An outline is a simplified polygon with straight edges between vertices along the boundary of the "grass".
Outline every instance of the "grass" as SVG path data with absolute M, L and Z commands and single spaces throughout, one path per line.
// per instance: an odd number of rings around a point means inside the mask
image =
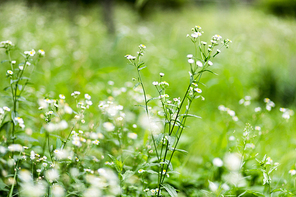
M 17 46 L 15 54 L 27 50 L 41 48 L 46 51 L 46 56 L 37 67 L 32 79 L 31 91 L 37 90 L 37 95 L 30 94 L 28 100 L 32 102 L 30 110 L 26 111 L 27 115 L 37 119 L 39 115 L 32 112 L 36 107 L 36 98 L 45 95 L 56 96 L 60 94 L 69 95 L 75 90 L 91 93 L 94 104 L 107 98 L 108 81 L 112 80 L 118 88 L 126 81 L 131 81 L 135 75 L 132 66 L 128 65 L 124 59 L 126 53 L 135 53 L 139 44 L 145 44 L 147 48 L 145 58 L 148 68 L 143 71 L 143 77 L 147 84 L 147 88 L 151 95 L 158 95 L 151 83 L 157 79 L 160 72 L 166 73 L 164 79 L 169 82 L 170 86 L 167 93 L 172 97 L 179 97 L 185 90 L 186 79 L 188 75 L 188 67 L 186 55 L 194 50 L 186 36 L 192 26 L 199 24 L 208 35 L 204 39 L 209 40 L 211 35 L 218 33 L 224 38 L 230 38 L 233 42 L 229 50 L 223 50 L 214 63 L 213 71 L 220 76 L 214 77 L 210 74 L 205 75 L 203 81 L 205 87 L 202 87 L 205 101 L 195 103 L 192 107 L 192 113 L 204 118 L 200 120 L 192 119 L 188 122 L 189 127 L 185 132 L 181 140 L 180 148 L 188 151 L 188 155 L 178 154 L 173 163 L 184 177 L 184 182 L 176 183 L 184 186 L 190 174 L 196 174 L 196 179 L 214 179 L 216 170 L 210 165 L 214 157 L 223 158 L 224 154 L 230 147 L 228 139 L 231 135 L 241 137 L 246 123 L 250 123 L 253 127 L 257 125 L 262 127 L 263 136 L 255 150 L 261 159 L 265 154 L 281 164 L 275 173 L 279 179 L 290 180 L 289 170 L 295 166 L 295 136 L 294 131 L 296 121 L 293 115 L 288 122 L 282 119 L 279 107 L 287 107 L 295 110 L 295 95 L 296 87 L 293 82 L 296 59 L 296 38 L 294 34 L 296 30 L 296 20 L 287 18 L 278 18 L 251 7 L 233 7 L 225 8 L 217 6 L 191 7 L 186 7 L 179 10 L 157 10 L 142 20 L 133 9 L 124 5 L 115 8 L 116 35 L 109 35 L 102 21 L 100 7 L 84 8 L 78 8 L 74 12 L 70 12 L 65 5 L 57 5 L 53 4 L 44 9 L 37 7 L 29 8 L 21 4 L 7 3 L 0 7 L 0 17 L 5 19 L 0 25 L 0 40 L 12 40 Z M 270 112 L 254 116 L 254 108 L 260 106 L 265 109 L 263 99 L 267 97 L 276 103 L 276 108 Z M 220 112 L 217 107 L 222 104 L 233 109 L 239 118 L 239 122 L 233 122 L 229 116 Z M 249 94 L 252 98 L 252 106 L 244 107 L 237 102 Z M 206 187 L 207 183 L 192 182 L 197 187 Z M 5 67 L 0 67 L 0 73 L 6 73 Z M 98 110 L 96 106 L 89 110 L 94 113 Z M 4 53 L 0 53 L 0 60 L 4 59 Z M 0 103 L 4 105 L 8 100 L 3 99 Z M 1 83 L 0 88 L 4 88 L 6 84 Z M 123 103 L 128 103 L 128 100 L 122 100 Z M 35 124 L 36 129 L 41 124 Z M 290 186 L 294 184 L 290 181 Z

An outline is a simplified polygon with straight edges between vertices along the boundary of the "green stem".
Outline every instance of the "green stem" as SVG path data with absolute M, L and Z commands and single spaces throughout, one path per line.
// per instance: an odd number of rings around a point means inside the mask
M 184 127 L 179 127 L 176 133 L 177 137 L 177 140 L 173 148 L 172 153 L 169 159 L 168 165 L 166 167 L 165 173 L 163 177 L 163 179 L 161 183 L 162 184 L 164 182 L 166 174 L 167 174 L 168 168 L 171 163 L 171 161 L 175 152 L 176 148 L 181 137 L 182 133 L 184 129 Z M 184 125 L 185 125 L 187 119 L 186 116 L 188 114 L 190 107 L 190 106 L 192 102 L 191 101 L 188 107 L 188 108 L 185 113 L 186 115 L 182 117 L 181 123 Z M 181 130 L 179 135 L 178 137 L 179 128 L 181 128 Z M 184 124 L 183 122 L 184 119 Z
M 12 128 L 11 133 L 12 143 L 14 143 L 14 138 L 15 126 L 13 118 L 15 115 L 15 109 L 14 107 L 13 110 L 14 116 L 11 116 L 12 124 Z M 13 92 L 13 87 L 12 83 L 13 85 L 12 81 L 14 80 L 13 75 L 10 80 L 11 94 L 12 94 L 13 108 L 14 106 L 14 104 L 16 99 L 14 95 L 15 95 L 14 90 Z M 6 52 L 8 56 L 10 65 L 12 70 L 13 72 L 14 70 L 11 58 L 10 51 L 11 50 L 7 50 L 7 52 Z M 9 139 L 8 137 L 7 139 Z
M 70 131 L 65 142 L 64 140 L 63 143 L 61 147 L 61 149 L 62 151 L 65 146 L 66 146 L 67 142 L 68 141 L 75 126 L 75 124 Z
M 134 64 L 137 69 L 139 80 L 140 83 L 143 90 L 145 105 L 146 112 L 149 123 L 150 123 L 150 118 L 148 108 L 146 93 L 142 80 L 140 72 L 136 64 Z M 158 154 L 157 148 L 154 136 L 152 131 L 151 128 L 150 128 L 152 139 L 154 146 L 157 158 L 158 158 L 159 161 L 160 159 L 160 158 Z
M 16 179 L 18 168 L 19 160 L 18 162 L 17 160 L 16 165 L 14 176 L 14 180 L 11 187 L 9 194 L 9 197 L 12 197 L 13 196 L 13 192 L 16 180 Z
M 186 98 L 188 93 L 189 93 L 189 91 L 191 84 L 189 84 L 189 85 L 182 100 L 177 112 L 176 117 L 174 120 L 174 121 L 173 125 L 170 131 L 169 132 L 169 136 L 171 136 L 172 132 L 173 132 L 175 125 L 177 121 L 177 119 L 182 108 L 184 102 Z M 166 148 L 165 150 L 165 154 L 163 158 L 163 162 L 165 162 L 168 150 L 169 140 L 167 140 Z M 164 164 L 162 164 L 160 174 L 160 180 L 164 180 L 163 178 L 163 174 Z M 158 192 L 157 196 L 161 195 L 160 194 L 160 191 L 161 183 L 164 181 L 160 182 L 160 184 L 158 184 Z M 167 166 L 168 168 L 168 165 Z
M 50 133 L 46 132 L 47 141 L 48 145 L 48 149 L 51 160 L 51 162 L 53 162 L 53 158 L 50 148 L 50 141 L 49 134 Z
M 161 177 L 162 179 L 161 184 L 164 182 L 165 178 L 165 177 L 167 173 L 168 168 L 171 163 L 172 158 L 175 152 L 177 146 L 181 137 L 181 135 L 183 131 L 184 127 L 179 127 L 176 132 L 177 138 L 177 142 L 175 143 L 173 151 L 171 155 L 168 163 L 166 166 L 166 170 L 163 176 L 162 177 L 162 173 L 161 173 Z M 175 119 L 171 130 L 169 134 L 171 136 L 172 133 L 174 129 L 178 117 L 186 97 L 189 92 L 189 91 L 191 84 L 189 84 L 189 85 L 183 99 L 181 103 Z M 165 162 L 167 154 L 169 148 L 168 147 L 168 143 L 167 141 L 167 145 L 163 162 Z M 201 72 L 197 75 L 196 79 L 198 78 L 197 84 L 199 84 L 202 74 L 202 72 Z M 186 113 L 188 114 L 192 101 L 190 101 L 188 107 L 185 112 Z M 183 123 L 183 119 L 184 121 L 184 125 L 186 121 L 186 115 L 182 117 L 181 124 Z M 181 132 L 180 133 L 178 138 L 178 134 L 180 129 L 181 128 Z M 203 67 L 202 71 L 207 68 L 204 65 L 204 69 Z M 161 172 L 163 171 L 164 166 L 163 164 Z M 159 186 L 160 188 L 160 185 Z

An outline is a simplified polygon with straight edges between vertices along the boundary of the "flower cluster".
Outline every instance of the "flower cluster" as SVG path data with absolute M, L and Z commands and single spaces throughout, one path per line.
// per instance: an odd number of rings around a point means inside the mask
M 235 111 L 232 110 L 228 108 L 223 105 L 219 105 L 218 108 L 221 112 L 226 112 L 231 116 L 234 121 L 238 121 L 238 117 L 236 115 Z
M 1 41 L 0 44 L 0 48 L 6 48 L 4 49 L 8 50 L 14 46 L 14 45 L 11 41 L 7 40 L 8 41 Z
M 275 103 L 268 98 L 265 98 L 264 101 L 266 104 L 266 110 L 271 111 L 272 108 L 275 107 Z
M 280 108 L 280 110 L 283 114 L 282 115 L 283 118 L 289 120 L 287 119 L 291 119 L 289 118 L 294 115 L 294 111 L 290 109 L 286 108 Z

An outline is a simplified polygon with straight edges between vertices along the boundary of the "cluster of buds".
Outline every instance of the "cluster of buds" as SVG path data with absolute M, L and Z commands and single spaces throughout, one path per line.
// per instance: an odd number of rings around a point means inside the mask
M 14 46 L 14 45 L 11 41 L 7 40 L 8 41 L 1 41 L 0 44 L 0 48 L 5 48 L 7 50 Z
M 137 53 L 138 58 L 141 56 L 145 55 L 144 54 L 144 50 L 146 49 L 146 46 L 142 44 L 139 45 L 139 49 L 140 49 Z M 128 54 L 124 56 L 126 57 L 126 58 L 131 61 L 132 60 L 136 60 L 137 58 L 136 56 L 133 56 Z
M 188 33 L 187 36 L 188 37 L 190 37 L 192 41 L 192 42 L 196 42 L 198 37 L 202 36 L 203 31 L 202 33 L 201 28 L 200 26 L 194 26 L 196 27 L 192 28 L 193 33 L 189 35 Z
M 30 50 L 32 51 L 25 51 L 24 54 L 28 57 L 29 56 L 33 57 L 35 54 L 36 53 L 34 49 Z
M 25 128 L 24 120 L 23 119 L 19 117 L 15 117 L 14 121 L 15 119 L 15 121 L 22 129 Z

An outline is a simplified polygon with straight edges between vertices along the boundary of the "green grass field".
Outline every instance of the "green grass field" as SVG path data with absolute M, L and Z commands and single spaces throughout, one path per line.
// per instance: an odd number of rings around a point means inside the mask
M 0 6 L 0 40 L 11 40 L 16 46 L 12 54 L 20 63 L 22 51 L 44 49 L 46 54 L 35 69 L 31 77 L 31 84 L 27 88 L 26 97 L 29 104 L 20 104 L 21 111 L 28 120 L 28 127 L 33 129 L 33 138 L 44 141 L 39 135 L 40 128 L 43 124 L 39 117 L 37 99 L 46 97 L 58 98 L 59 94 L 64 94 L 68 99 L 73 91 L 91 94 L 94 105 L 89 109 L 93 121 L 99 120 L 98 109 L 99 102 L 107 99 L 110 95 L 108 81 L 114 81 L 114 87 L 121 88 L 127 82 L 133 82 L 132 78 L 137 77 L 136 73 L 124 56 L 128 54 L 135 54 L 140 43 L 147 46 L 145 55 L 143 59 L 147 66 L 142 72 L 147 92 L 153 97 L 158 95 L 152 83 L 158 80 L 160 71 L 165 74 L 164 78 L 170 85 L 166 92 L 171 98 L 183 96 L 188 82 L 188 73 L 189 67 L 186 55 L 195 52 L 191 41 L 186 36 L 196 24 L 200 26 L 205 33 L 201 39 L 209 43 L 212 35 L 219 34 L 225 39 L 229 38 L 233 41 L 228 50 L 224 48 L 213 62 L 212 71 L 218 75 L 208 73 L 204 74 L 200 86 L 205 100 L 197 99 L 189 113 L 201 116 L 201 119 L 192 118 L 188 120 L 178 148 L 188 151 L 188 153 L 176 153 L 172 163 L 179 175 L 175 175 L 167 181 L 181 191 L 178 196 L 218 196 L 222 194 L 212 194 L 200 193 L 201 190 L 209 190 L 209 181 L 221 183 L 225 180 L 225 169 L 219 168 L 212 164 L 213 159 L 218 157 L 223 160 L 228 152 L 243 152 L 243 132 L 248 122 L 253 128 L 260 125 L 262 136 L 257 129 L 252 131 L 257 136 L 252 142 L 255 148 L 248 151 L 261 161 L 265 154 L 280 164 L 273 174 L 272 189 L 283 187 L 295 193 L 295 179 L 288 171 L 295 168 L 296 152 L 295 115 L 286 120 L 282 116 L 281 107 L 295 110 L 296 85 L 295 80 L 296 56 L 296 20 L 291 18 L 280 18 L 251 7 L 244 6 L 226 7 L 217 5 L 196 7 L 190 6 L 175 10 L 156 10 L 142 19 L 135 10 L 124 4 L 115 7 L 114 18 L 116 31 L 115 35 L 109 34 L 102 19 L 102 8 L 97 6 L 69 11 L 64 4 L 49 4 L 46 9 L 39 7 L 27 7 L 20 3 L 7 3 Z M 242 174 L 247 183 L 243 188 L 261 192 L 264 190 L 262 173 L 252 171 L 256 166 L 255 160 L 250 160 Z M 123 106 L 128 105 L 132 112 L 139 110 L 129 97 L 117 98 Z M 3 63 L 0 67 L 1 90 L 9 84 L 4 78 L 8 66 Z M 227 113 L 217 109 L 221 104 L 235 111 L 238 121 L 234 121 Z M 1 91 L 0 106 L 12 105 L 6 96 L 10 93 Z M 265 110 L 264 98 L 270 98 L 276 106 L 270 111 Z M 246 106 L 238 102 L 246 96 L 251 96 L 251 104 Z M 237 186 L 236 192 L 224 196 L 237 196 L 245 191 Z M 4 50 L 0 54 L 1 61 L 7 59 Z M 275 193 L 271 196 L 294 196 L 291 194 L 279 194 Z M 254 112 L 255 107 L 262 107 L 262 112 Z M 75 105 L 75 100 L 67 99 L 68 104 Z M 228 140 L 232 136 L 236 137 L 234 141 Z M 251 193 L 242 196 L 257 196 Z M 3 173 L 0 177 L 6 182 Z

